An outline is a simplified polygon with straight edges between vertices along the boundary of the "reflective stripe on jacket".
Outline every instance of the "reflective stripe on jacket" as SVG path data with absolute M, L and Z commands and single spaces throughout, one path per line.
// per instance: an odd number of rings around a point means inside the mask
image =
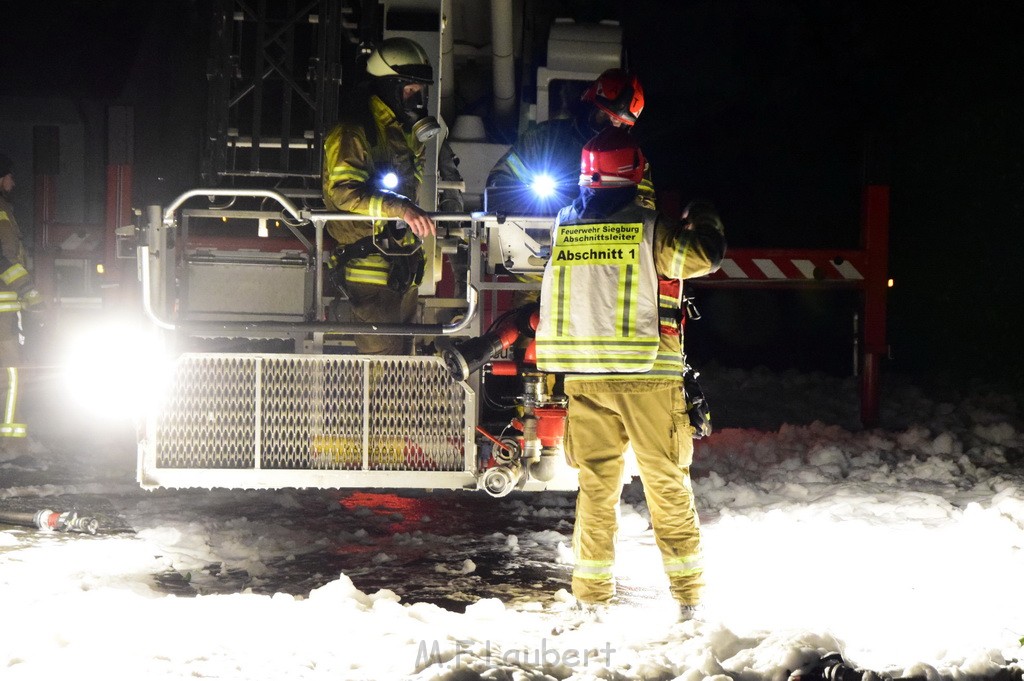
M 22 308 L 21 302 L 19 301 L 17 293 L 12 291 L 0 291 L 0 313 L 7 312 L 16 312 L 21 310 Z

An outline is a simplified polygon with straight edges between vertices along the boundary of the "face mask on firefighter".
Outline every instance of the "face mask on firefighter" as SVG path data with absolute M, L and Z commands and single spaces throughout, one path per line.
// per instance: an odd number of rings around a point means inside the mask
M 437 119 L 428 115 L 427 107 L 428 95 L 428 85 L 399 77 L 389 76 L 377 78 L 376 93 L 393 112 L 403 128 L 415 135 L 419 141 L 425 142 L 438 134 L 441 129 Z
M 425 142 L 440 133 L 440 126 L 435 117 L 429 116 L 427 107 L 428 97 L 428 86 L 421 83 L 412 83 L 400 81 L 401 113 L 402 123 L 404 127 L 415 135 L 419 141 Z

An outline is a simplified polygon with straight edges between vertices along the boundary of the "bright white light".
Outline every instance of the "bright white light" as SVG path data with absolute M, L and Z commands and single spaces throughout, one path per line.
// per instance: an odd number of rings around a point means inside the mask
M 396 173 L 392 172 L 388 172 L 381 177 L 381 186 L 386 189 L 391 190 L 395 189 L 398 185 L 398 177 Z
M 96 324 L 78 329 L 69 340 L 62 365 L 62 377 L 67 396 L 75 403 L 93 416 L 116 420 L 141 415 L 161 393 L 166 381 L 168 364 L 154 330 L 138 324 L 112 320 L 100 321 Z
M 556 187 L 556 183 L 552 177 L 546 174 L 541 174 L 534 177 L 530 187 L 538 197 L 545 198 L 553 195 Z
M 939 649 L 953 639 L 967 647 L 998 639 L 999 632 L 982 623 L 1000 621 L 993 609 L 1007 607 L 1006 594 L 1020 578 L 1020 560 L 1005 537 L 1019 530 L 995 509 L 984 510 L 973 504 L 964 513 L 949 507 L 947 518 L 909 518 L 909 507 L 893 504 L 891 516 L 874 516 L 860 510 L 885 508 L 885 499 L 851 496 L 843 513 L 836 497 L 802 508 L 797 505 L 741 515 L 726 513 L 703 529 L 707 585 L 705 600 L 711 610 L 730 623 L 730 628 L 741 635 L 760 630 L 824 630 L 844 641 L 845 653 L 868 668 L 884 668 L 909 655 L 927 657 L 941 654 Z

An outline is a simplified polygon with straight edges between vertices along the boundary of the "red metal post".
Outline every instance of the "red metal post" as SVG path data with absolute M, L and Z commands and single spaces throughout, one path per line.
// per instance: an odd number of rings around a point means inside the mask
M 864 321 L 863 372 L 861 378 L 861 420 L 866 427 L 877 424 L 879 416 L 880 368 L 882 357 L 888 354 L 886 338 L 886 306 L 888 286 L 888 239 L 890 200 L 889 186 L 881 185 L 867 185 L 864 190 L 862 206 L 862 244 L 866 257 L 866 267 L 864 287 Z
M 104 262 L 103 295 L 106 306 L 124 304 L 137 298 L 134 260 L 117 259 L 117 229 L 132 223 L 132 195 L 134 128 L 132 107 L 113 106 L 108 109 L 106 194 L 102 257 Z
M 36 126 L 33 130 L 33 185 L 34 207 L 34 256 L 33 260 L 35 284 L 45 300 L 51 301 L 57 293 L 55 283 L 52 249 L 56 246 L 52 229 L 56 219 L 56 176 L 59 171 L 59 128 L 55 126 Z
M 123 226 L 132 224 L 132 176 L 133 166 L 129 164 L 108 164 L 107 169 L 104 245 L 103 253 L 105 274 L 104 279 L 112 285 L 104 288 L 105 294 L 114 296 L 114 304 L 131 300 L 136 292 L 133 285 L 135 269 L 135 260 L 130 261 L 130 267 L 117 257 L 117 242 L 116 231 Z

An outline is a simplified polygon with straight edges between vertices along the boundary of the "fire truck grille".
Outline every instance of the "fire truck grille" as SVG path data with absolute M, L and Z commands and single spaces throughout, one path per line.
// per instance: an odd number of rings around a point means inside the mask
M 433 357 L 400 357 L 190 354 L 180 357 L 165 400 L 150 423 L 157 468 L 246 469 L 302 469 L 400 471 L 461 471 L 466 469 L 468 387 L 451 381 L 441 360 Z

